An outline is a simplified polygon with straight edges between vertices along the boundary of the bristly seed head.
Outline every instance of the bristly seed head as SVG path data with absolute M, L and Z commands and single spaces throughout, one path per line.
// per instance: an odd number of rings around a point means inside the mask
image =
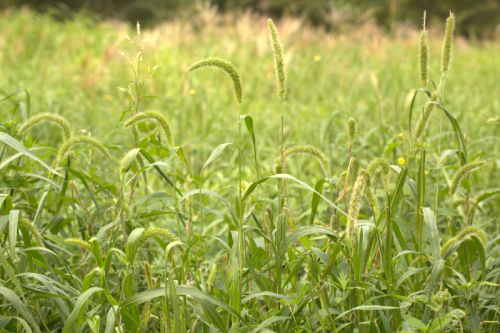
M 202 67 L 215 67 L 219 68 L 223 70 L 231 77 L 236 98 L 238 104 L 242 104 L 242 88 L 240 78 L 234 66 L 229 62 L 223 59 L 217 58 L 207 58 L 209 59 L 204 59 L 194 63 L 188 67 L 187 71 L 190 72 Z
M 354 141 L 356 134 L 356 124 L 355 119 L 351 117 L 348 121 L 348 133 L 349 141 L 352 142 Z
M 66 238 L 65 243 L 67 243 L 79 246 L 79 247 L 84 248 L 92 252 L 92 248 L 90 244 L 87 242 L 82 240 L 76 239 L 67 239 Z
M 428 66 L 429 53 L 428 50 L 428 32 L 425 28 L 426 13 L 424 10 L 423 22 L 423 26 L 419 42 L 419 65 L 421 84 L 423 86 L 425 86 L 427 82 Z
M 162 239 L 170 243 L 178 240 L 178 238 L 169 231 L 165 229 L 155 228 L 151 228 L 146 230 L 142 233 L 140 240 L 140 245 L 138 246 L 141 246 L 148 241 L 148 239 L 152 238 L 153 237 L 157 237 Z
M 39 246 L 43 247 L 43 241 L 41 236 L 37 229 L 31 222 L 24 218 L 19 218 L 18 221 L 18 226 L 22 226 L 31 232 L 37 246 Z
M 500 116 L 496 116 L 498 117 L 491 118 L 486 122 L 488 123 L 500 123 Z
M 329 173 L 329 160 L 323 152 L 318 148 L 311 145 L 306 145 L 302 146 L 298 146 L 286 149 L 285 151 L 285 155 L 287 158 L 290 156 L 298 154 L 307 154 L 311 155 L 317 159 L 320 163 L 325 173 Z
M 124 123 L 124 127 L 132 126 L 139 122 L 144 121 L 151 120 L 155 120 L 159 123 L 163 130 L 166 137 L 169 148 L 173 146 L 174 144 L 169 122 L 167 120 L 160 112 L 156 111 L 145 111 L 147 112 L 140 113 L 132 117 Z
M 458 187 L 460 181 L 467 173 L 476 168 L 483 166 L 488 162 L 486 161 L 479 161 L 477 162 L 471 162 L 465 165 L 456 172 L 452 180 L 452 183 L 450 189 L 450 195 L 453 195 L 456 191 Z
M 66 141 L 70 139 L 71 135 L 71 129 L 70 125 L 68 121 L 62 117 L 58 115 L 47 113 L 41 113 L 43 114 L 36 115 L 28 119 L 18 130 L 18 134 L 22 134 L 30 128 L 38 124 L 46 122 L 50 122 L 55 124 L 61 128 L 63 132 L 64 140 Z
M 451 60 L 451 56 L 453 37 L 455 26 L 455 16 L 451 11 L 449 16 L 446 22 L 446 27 L 445 34 L 442 47 L 441 60 L 441 70 L 443 73 L 448 72 Z
M 470 239 L 470 236 L 475 236 L 479 239 L 483 246 L 487 246 L 487 240 L 486 233 L 481 229 L 475 226 L 468 226 L 461 230 L 457 235 L 446 242 L 441 249 L 441 255 L 443 258 L 448 249 L 452 246 L 458 243 L 461 243 L 466 240 Z
M 384 158 L 378 158 L 374 160 L 373 160 L 369 166 L 368 171 L 369 175 L 372 180 L 374 176 L 378 169 L 380 168 L 382 174 L 384 185 L 385 188 L 388 193 L 389 191 L 389 176 L 390 168 L 388 163 L 386 159 Z
M 361 202 L 362 196 L 370 185 L 370 177 L 367 171 L 363 169 L 359 169 L 358 176 L 354 185 L 351 197 L 348 213 L 348 219 L 346 231 L 347 235 L 349 239 L 353 236 L 355 229 L 355 222 L 357 221 L 359 213 L 361 206 Z
M 268 21 L 269 27 L 271 46 L 273 51 L 274 57 L 274 62 L 277 80 L 277 84 L 278 96 L 283 100 L 286 96 L 287 90 L 287 86 L 286 84 L 287 78 L 284 61 L 284 57 L 283 50 L 277 30 L 272 20 L 270 18 Z
M 74 137 L 67 141 L 60 149 L 57 157 L 54 163 L 53 167 L 56 168 L 60 161 L 61 161 L 67 156 L 71 147 L 76 144 L 82 143 L 86 143 L 100 150 L 106 157 L 111 158 L 110 154 L 108 153 L 107 149 L 103 144 L 96 140 L 92 138 L 85 136 L 79 137 Z

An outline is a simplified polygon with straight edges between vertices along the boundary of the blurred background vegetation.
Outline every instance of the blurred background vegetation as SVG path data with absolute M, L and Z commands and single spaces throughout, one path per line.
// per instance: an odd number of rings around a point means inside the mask
M 382 27 L 389 31 L 396 31 L 400 25 L 410 25 L 416 27 L 421 23 L 422 12 L 426 10 L 429 23 L 442 22 L 449 14 L 450 10 L 456 13 L 458 33 L 470 38 L 492 38 L 499 32 L 500 0 L 352 0 L 214 0 L 210 1 L 202 0 L 3 0 L 3 7 L 12 6 L 27 6 L 40 11 L 49 12 L 61 19 L 72 17 L 73 13 L 82 12 L 90 14 L 97 19 L 108 17 L 116 18 L 134 23 L 140 21 L 144 27 L 151 27 L 159 23 L 181 15 L 187 18 L 201 6 L 216 6 L 220 12 L 249 11 L 264 14 L 277 18 L 284 16 L 299 16 L 315 26 L 322 26 L 331 31 L 338 31 L 350 25 L 354 25 L 372 20 Z

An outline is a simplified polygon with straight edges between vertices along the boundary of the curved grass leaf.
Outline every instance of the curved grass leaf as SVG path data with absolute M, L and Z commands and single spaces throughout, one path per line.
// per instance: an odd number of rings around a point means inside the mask
M 80 295 L 77 300 L 73 309 L 73 310 L 65 323 L 63 328 L 62 333 L 68 333 L 72 332 L 73 328 L 73 326 L 76 322 L 80 312 L 86 303 L 89 297 L 95 292 L 103 290 L 102 288 L 96 287 L 92 287 L 85 292 Z
M 7 134 L 3 132 L 0 132 L 0 141 L 1 141 L 8 145 L 12 148 L 26 156 L 34 160 L 39 163 L 49 171 L 54 174 L 58 176 L 63 177 L 63 176 L 49 166 L 44 162 L 37 156 L 35 155 L 18 141 L 14 138 Z
M 41 333 L 40 329 L 28 310 L 24 305 L 16 294 L 12 291 L 4 287 L 0 287 L 0 294 L 2 294 L 5 299 L 6 300 L 16 309 L 23 318 L 27 320 L 30 325 L 36 330 L 34 331 Z
M 337 233 L 332 230 L 331 229 L 320 226 L 312 225 L 314 226 L 308 226 L 299 228 L 295 230 L 291 233 L 289 235 L 286 239 L 284 248 L 286 249 L 288 248 L 302 237 L 315 233 L 323 234 L 326 235 L 330 235 L 340 239 L 340 237 Z

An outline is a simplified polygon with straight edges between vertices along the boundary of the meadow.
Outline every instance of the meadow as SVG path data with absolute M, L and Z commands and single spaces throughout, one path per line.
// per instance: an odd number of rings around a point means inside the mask
M 202 7 L 188 20 L 175 20 L 147 30 L 111 20 L 98 23 L 80 13 L 67 22 L 26 10 L 0 11 L 0 106 L 2 111 L 0 170 L 0 330 L 11 332 L 265 332 L 500 332 L 500 269 L 499 202 L 500 45 L 497 40 L 475 41 L 452 35 L 451 20 L 445 34 L 445 22 L 430 22 L 424 32 L 403 26 L 388 34 L 370 22 L 334 35 L 294 17 L 272 21 L 248 12 L 220 15 L 211 7 Z

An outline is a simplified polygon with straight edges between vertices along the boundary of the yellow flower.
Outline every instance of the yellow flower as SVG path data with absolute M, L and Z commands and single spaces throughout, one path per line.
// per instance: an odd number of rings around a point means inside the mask
M 403 133 L 402 132 L 398 134 L 397 133 L 397 137 L 401 138 L 402 136 L 403 138 Z
M 314 59 L 317 63 L 318 62 L 321 60 L 321 56 L 317 55 L 314 57 Z
M 429 170 L 426 170 L 425 173 L 425 175 L 429 174 Z
M 404 165 L 405 163 L 405 158 L 401 157 L 399 159 L 398 157 L 398 162 L 400 165 Z
M 189 94 L 194 95 L 196 92 L 196 90 L 194 89 L 190 89 L 189 92 Z

